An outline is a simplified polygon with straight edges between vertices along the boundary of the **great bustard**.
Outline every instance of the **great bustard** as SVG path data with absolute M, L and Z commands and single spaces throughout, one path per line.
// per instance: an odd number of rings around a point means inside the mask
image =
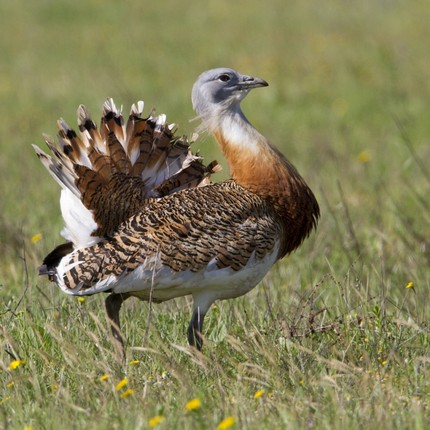
M 142 118 L 143 102 L 133 105 L 127 124 L 110 98 L 105 103 L 99 131 L 83 105 L 78 108 L 79 138 L 63 120 L 59 120 L 59 146 L 45 135 L 52 157 L 35 147 L 38 156 L 54 178 L 62 186 L 61 209 L 65 224 L 63 235 L 69 242 L 58 246 L 44 260 L 39 273 L 46 275 L 66 293 L 81 296 L 103 292 L 110 293 L 106 300 L 106 309 L 114 337 L 123 346 L 119 316 L 121 303 L 130 296 L 159 303 L 180 296 L 193 295 L 194 307 L 188 330 L 188 343 L 201 350 L 203 321 L 208 310 L 215 301 L 241 296 L 255 287 L 275 262 L 298 247 L 316 225 L 320 209 L 313 194 L 297 171 L 277 149 L 251 125 L 242 112 L 240 103 L 251 89 L 268 85 L 264 80 L 244 75 L 227 68 L 218 68 L 201 73 L 193 87 L 192 102 L 204 128 L 214 135 L 228 161 L 232 179 L 219 183 L 210 183 L 209 175 L 220 168 L 215 161 L 206 167 L 199 158 L 190 153 L 188 139 L 174 137 L 173 126 L 166 125 L 166 116 Z

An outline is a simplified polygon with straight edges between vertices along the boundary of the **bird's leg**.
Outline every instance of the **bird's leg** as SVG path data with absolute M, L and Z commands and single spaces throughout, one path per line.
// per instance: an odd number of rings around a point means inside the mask
M 202 335 L 203 325 L 205 314 L 206 313 L 202 313 L 200 308 L 196 307 L 193 312 L 192 317 L 189 324 L 187 333 L 189 345 L 196 347 L 200 351 L 203 345 L 203 339 Z
M 124 342 L 123 337 L 121 332 L 120 323 L 119 313 L 122 303 L 130 296 L 127 294 L 120 294 L 112 293 L 106 298 L 105 303 L 106 310 L 112 334 L 114 338 L 115 342 L 115 346 L 120 353 L 122 359 L 126 358 L 125 357 L 125 353 Z

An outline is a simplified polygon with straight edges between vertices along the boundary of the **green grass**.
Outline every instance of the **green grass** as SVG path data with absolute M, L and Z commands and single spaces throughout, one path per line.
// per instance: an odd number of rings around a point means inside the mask
M 156 414 L 165 417 L 156 429 L 214 429 L 222 419 L 234 415 L 237 429 L 384 429 L 425 429 L 430 421 L 430 340 L 429 331 L 430 243 L 430 92 L 428 43 L 430 12 L 426 1 L 294 2 L 167 1 L 162 2 L 42 1 L 32 2 L 17 1 L 2 5 L 0 49 L 0 291 L 2 303 L 0 322 L 0 428 L 11 429 L 146 429 Z M 243 104 L 252 123 L 282 149 L 309 182 L 321 205 L 322 217 L 317 231 L 295 254 L 279 262 L 256 290 L 241 299 L 220 303 L 207 316 L 205 349 L 201 355 L 188 349 L 185 334 L 191 307 L 187 298 L 153 306 L 147 337 L 148 304 L 130 300 L 121 312 L 128 349 L 127 365 L 119 362 L 110 343 L 101 296 L 87 297 L 83 303 L 62 294 L 55 286 L 37 276 L 37 267 L 45 254 L 60 242 L 59 190 L 32 152 L 31 143 L 42 143 L 41 133 L 55 134 L 55 120 L 61 116 L 74 125 L 77 105 L 84 102 L 97 119 L 103 100 L 110 95 L 127 110 L 132 102 L 142 98 L 179 125 L 181 133 L 191 134 L 195 126 L 190 99 L 190 88 L 201 70 L 224 65 L 268 80 L 271 87 L 253 92 Z M 195 145 L 204 156 L 225 162 L 209 136 Z M 203 404 L 198 411 L 185 412 L 185 402 L 197 396 Z M 127 375 L 128 386 L 117 392 L 114 386 Z M 15 369 L 7 369 L 16 358 L 26 361 Z M 41 232 L 43 239 L 34 245 L 30 237 Z M 120 398 L 127 387 L 135 391 L 128 398 Z M 254 400 L 254 394 L 263 388 L 265 394 Z

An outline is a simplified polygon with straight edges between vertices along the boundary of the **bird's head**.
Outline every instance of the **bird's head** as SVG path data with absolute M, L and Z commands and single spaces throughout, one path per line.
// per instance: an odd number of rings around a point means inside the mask
M 249 92 L 253 88 L 268 86 L 268 83 L 262 79 L 241 74 L 234 70 L 227 68 L 216 68 L 204 72 L 199 76 L 192 89 L 192 99 L 193 107 L 199 116 L 203 117 L 224 109 L 228 109 L 239 105 L 241 101 Z

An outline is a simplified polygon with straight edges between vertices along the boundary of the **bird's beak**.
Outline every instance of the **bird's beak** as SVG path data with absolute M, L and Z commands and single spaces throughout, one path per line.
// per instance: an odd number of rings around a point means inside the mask
M 242 74 L 242 78 L 239 83 L 239 88 L 242 89 L 246 90 L 255 88 L 260 87 L 265 87 L 269 85 L 266 81 L 260 78 L 243 75 Z

